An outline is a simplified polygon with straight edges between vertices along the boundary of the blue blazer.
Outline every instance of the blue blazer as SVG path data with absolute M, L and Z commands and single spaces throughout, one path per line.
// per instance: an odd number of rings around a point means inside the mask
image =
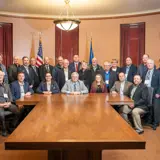
M 69 69 L 71 72 L 71 73 L 75 72 L 76 69 L 75 68 L 74 62 L 72 62 L 71 64 L 70 62 Z M 78 65 L 78 72 L 79 72 L 81 64 L 81 62 L 79 62 Z
M 37 89 L 37 93 L 41 93 L 41 94 L 45 91 L 49 91 L 47 89 L 47 85 L 45 81 L 42 81 Z M 52 94 L 59 93 L 60 91 L 58 86 L 56 82 L 57 81 L 52 81 L 51 84 L 51 90 Z
M 21 97 L 20 86 L 18 82 L 19 81 L 15 81 L 11 83 L 10 86 L 12 94 L 13 100 L 14 101 L 15 101 Z M 34 92 L 32 89 L 32 88 L 29 87 L 29 83 L 28 82 L 24 82 L 24 92 L 26 92 L 24 93 L 31 92 L 32 95 Z

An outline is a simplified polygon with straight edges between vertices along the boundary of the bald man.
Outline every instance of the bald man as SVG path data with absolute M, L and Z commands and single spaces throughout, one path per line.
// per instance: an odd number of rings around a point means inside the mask
M 19 57 L 18 56 L 14 56 L 13 59 L 13 64 L 8 67 L 8 75 L 9 83 L 11 83 L 17 80 L 18 68 L 19 67 L 20 67 L 19 61 Z
M 95 57 L 92 59 L 92 63 L 90 67 L 91 73 L 91 83 L 95 80 L 95 76 L 98 74 L 101 74 L 103 77 L 103 72 L 104 70 L 103 69 L 98 63 L 97 59 Z
M 52 74 L 54 68 L 51 64 L 50 66 L 50 62 L 49 57 L 44 57 L 44 64 L 40 66 L 39 70 L 40 74 L 40 80 L 43 81 L 45 80 L 45 77 L 46 73 L 51 73 Z

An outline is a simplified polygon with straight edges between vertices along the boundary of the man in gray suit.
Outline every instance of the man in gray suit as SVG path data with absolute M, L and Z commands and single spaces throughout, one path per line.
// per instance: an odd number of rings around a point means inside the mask
M 147 73 L 147 60 L 149 59 L 149 55 L 148 54 L 144 54 L 142 58 L 142 64 L 139 65 L 137 70 L 137 74 L 141 76 L 142 77 L 143 76 L 146 71 Z
M 88 89 L 87 88 L 84 84 L 82 80 L 81 82 L 79 79 L 79 74 L 77 72 L 73 72 L 71 75 L 71 79 L 67 81 L 66 82 L 61 91 L 62 93 L 71 94 L 75 95 L 86 94 L 88 93 Z
M 125 80 L 125 74 L 122 72 L 120 72 L 118 76 L 119 77 L 119 81 L 116 81 L 110 91 L 112 94 L 117 94 L 118 93 L 122 95 L 127 95 L 128 94 L 128 90 L 129 88 L 132 84 L 132 83 Z

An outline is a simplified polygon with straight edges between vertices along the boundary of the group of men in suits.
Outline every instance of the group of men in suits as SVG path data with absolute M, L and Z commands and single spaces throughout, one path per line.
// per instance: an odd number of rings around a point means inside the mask
M 95 79 L 96 75 L 99 74 L 101 75 L 105 83 L 107 90 L 113 94 L 119 93 L 121 95 L 125 95 L 133 99 L 135 105 L 125 106 L 119 106 L 119 111 L 123 118 L 128 122 L 129 122 L 128 116 L 129 112 L 132 115 L 134 124 L 138 133 L 143 133 L 143 128 L 141 122 L 141 114 L 146 114 L 149 110 L 147 100 L 148 92 L 148 87 L 153 87 L 153 101 L 155 96 L 159 95 L 160 81 L 160 71 L 156 69 L 154 62 L 147 54 L 144 54 L 142 60 L 143 63 L 137 67 L 132 63 L 132 59 L 129 57 L 126 58 L 126 65 L 120 68 L 116 59 L 113 59 L 112 62 L 105 61 L 103 67 L 99 65 L 97 59 L 94 57 L 92 60 L 92 64 L 88 67 L 86 62 L 80 62 L 78 54 L 73 56 L 73 61 L 71 64 L 67 59 L 63 59 L 63 57 L 58 57 L 58 62 L 56 66 L 52 66 L 48 57 L 44 57 L 44 64 L 39 67 L 40 68 L 36 67 L 36 59 L 34 58 L 29 59 L 28 57 L 24 56 L 22 59 L 22 66 L 18 62 L 18 57 L 14 57 L 14 63 L 8 67 L 8 71 L 2 63 L 4 57 L 0 56 L 0 69 L 4 75 L 3 79 L 5 83 L 4 84 L 10 83 L 11 90 L 12 96 L 14 101 L 24 96 L 29 96 L 35 92 L 40 93 L 44 93 L 46 89 L 50 87 L 54 90 L 46 93 L 60 93 L 60 89 L 62 93 L 71 93 L 72 90 L 76 90 L 76 92 L 81 93 L 88 93 L 91 85 Z M 151 117 L 153 124 L 155 130 L 158 125 L 160 120 L 154 121 L 153 118 L 157 111 L 153 110 Z M 79 89 L 75 88 L 76 82 Z M 6 135 L 5 130 L 2 135 Z M 54 81 L 53 83 L 52 78 Z

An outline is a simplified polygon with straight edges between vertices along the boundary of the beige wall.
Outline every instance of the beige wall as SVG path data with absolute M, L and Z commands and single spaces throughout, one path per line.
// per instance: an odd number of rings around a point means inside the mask
M 150 54 L 150 55 L 157 63 L 160 56 L 160 15 L 151 15 L 153 16 L 148 16 L 129 18 L 112 19 L 98 20 L 83 20 L 80 25 L 79 48 L 79 52 L 81 60 L 88 60 L 89 54 L 90 53 L 86 53 L 86 37 L 92 35 L 93 41 L 93 48 L 95 56 L 99 59 L 99 63 L 103 63 L 104 60 L 110 60 L 114 58 L 120 59 L 120 24 L 129 23 L 146 22 L 146 43 L 145 47 L 146 53 Z M 49 57 L 54 58 L 55 54 L 55 34 L 54 25 L 52 20 L 42 20 L 17 18 L 5 17 L 0 16 L 0 22 L 6 22 L 13 23 L 13 54 L 21 57 L 25 55 L 28 56 L 30 55 L 31 43 L 32 35 L 33 31 L 35 33 L 34 37 L 35 43 L 35 51 L 37 54 L 38 46 L 38 32 L 42 32 L 42 39 L 44 55 Z

